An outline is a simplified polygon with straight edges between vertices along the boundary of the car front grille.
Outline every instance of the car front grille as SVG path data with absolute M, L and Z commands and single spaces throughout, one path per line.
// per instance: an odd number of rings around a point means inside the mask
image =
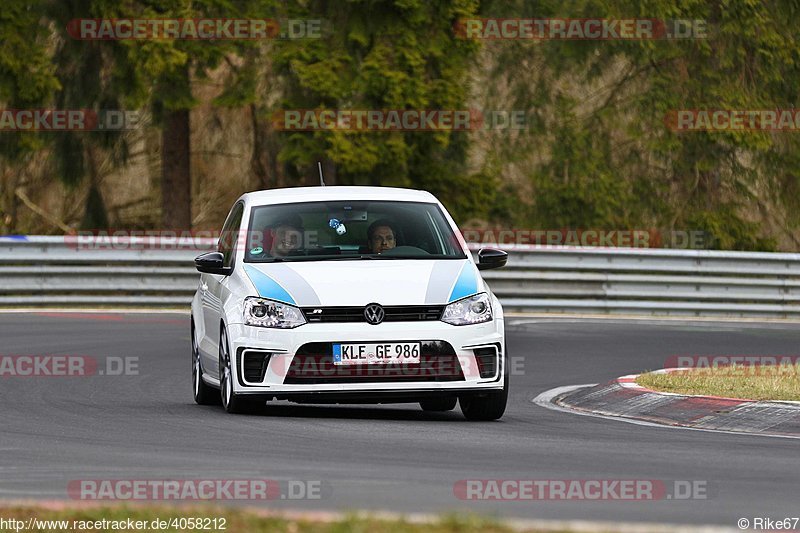
M 361 306 L 342 306 L 338 307 L 305 307 L 301 309 L 308 323 L 332 323 L 355 322 L 367 322 L 364 314 L 365 308 Z M 384 307 L 385 316 L 382 322 L 404 322 L 427 321 L 435 321 L 440 320 L 444 306 L 428 305 L 420 306 L 388 306 Z
M 308 343 L 300 347 L 292 360 L 284 381 L 285 384 L 323 384 L 356 383 L 439 382 L 461 381 L 465 379 L 457 356 L 452 346 L 444 341 L 422 341 L 419 364 L 405 364 L 399 363 L 352 365 L 334 365 L 332 343 Z

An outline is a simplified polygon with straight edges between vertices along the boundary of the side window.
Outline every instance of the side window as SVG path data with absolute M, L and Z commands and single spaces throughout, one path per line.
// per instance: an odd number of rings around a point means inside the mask
M 230 267 L 233 263 L 235 256 L 235 250 L 240 234 L 240 229 L 243 216 L 244 207 L 242 203 L 237 203 L 232 209 L 223 227 L 218 244 L 218 251 L 223 253 L 224 259 L 223 266 Z

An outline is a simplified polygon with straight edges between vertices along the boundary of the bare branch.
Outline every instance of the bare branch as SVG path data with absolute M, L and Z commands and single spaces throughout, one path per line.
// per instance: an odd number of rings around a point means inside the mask
M 21 187 L 15 190 L 15 195 L 30 209 L 37 214 L 66 233 L 71 233 L 73 229 L 60 220 L 32 202 L 28 196 L 24 192 Z

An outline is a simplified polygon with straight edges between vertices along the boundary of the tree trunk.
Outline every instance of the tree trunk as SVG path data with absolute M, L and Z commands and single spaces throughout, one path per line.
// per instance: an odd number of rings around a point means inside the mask
M 280 148 L 277 135 L 270 122 L 259 116 L 259 110 L 255 104 L 251 104 L 250 112 L 253 130 L 253 151 L 251 159 L 251 168 L 258 181 L 260 187 L 264 189 L 276 188 L 284 185 L 284 181 L 281 166 L 278 160 L 278 155 Z
M 183 230 L 191 229 L 191 180 L 190 157 L 190 111 L 186 109 L 165 111 L 162 135 L 162 222 L 164 229 Z
M 17 205 L 14 193 L 17 186 L 16 174 L 9 164 L 9 168 L 3 167 L 2 172 L 0 188 L 0 195 L 2 198 L 0 208 L 0 233 L 5 234 L 17 232 Z
M 109 228 L 109 223 L 105 203 L 99 188 L 100 183 L 97 159 L 94 149 L 91 145 L 87 144 L 85 148 L 85 159 L 88 167 L 90 182 L 90 186 L 85 208 L 84 216 L 80 225 L 82 230 L 104 230 Z

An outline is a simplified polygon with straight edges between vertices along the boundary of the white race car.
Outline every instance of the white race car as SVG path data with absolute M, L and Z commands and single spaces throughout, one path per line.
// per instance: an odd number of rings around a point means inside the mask
M 441 203 L 428 192 L 396 188 L 324 186 L 268 190 L 244 194 L 235 202 L 223 226 L 217 250 L 197 257 L 195 263 L 202 276 L 192 303 L 191 326 L 194 399 L 201 405 L 221 402 L 227 412 L 245 412 L 274 398 L 304 403 L 382 403 L 419 402 L 426 411 L 452 411 L 458 399 L 466 419 L 493 420 L 502 417 L 506 406 L 509 382 L 502 307 L 477 271 L 506 265 L 507 253 L 494 249 L 481 249 L 476 265 L 459 230 Z

